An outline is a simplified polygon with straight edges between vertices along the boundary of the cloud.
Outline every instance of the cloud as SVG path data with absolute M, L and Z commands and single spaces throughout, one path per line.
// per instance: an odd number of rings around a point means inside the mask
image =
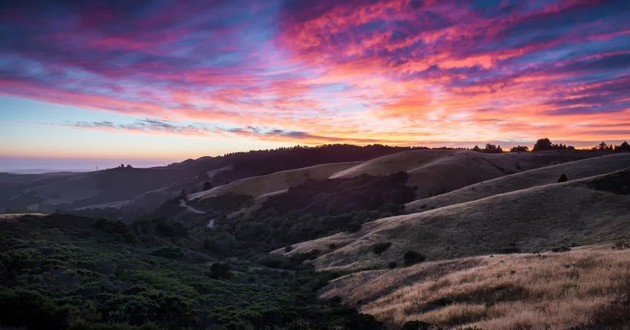
M 410 144 L 432 141 L 535 138 L 550 126 L 563 137 L 590 140 L 609 137 L 615 130 L 619 139 L 624 130 L 589 129 L 575 124 L 586 120 L 603 127 L 630 116 L 628 90 L 630 75 L 630 24 L 624 14 L 630 10 L 629 1 L 516 1 L 475 1 L 467 3 L 397 0 L 375 1 L 225 1 L 191 2 L 162 1 L 144 2 L 113 1 L 105 3 L 54 1 L 0 3 L 0 94 L 73 105 L 89 111 L 110 111 L 136 118 L 151 118 L 128 123 L 106 122 L 72 122 L 74 127 L 174 134 L 238 134 L 266 140 L 316 143 L 339 142 Z

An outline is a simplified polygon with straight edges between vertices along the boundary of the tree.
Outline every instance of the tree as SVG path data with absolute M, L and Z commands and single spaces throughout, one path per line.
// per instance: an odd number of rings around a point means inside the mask
M 471 150 L 478 152 L 481 152 L 481 150 L 478 145 L 474 145 L 476 146 Z
M 510 150 L 510 152 L 528 152 L 529 150 L 530 149 L 526 146 L 517 145 L 519 146 L 512 147 Z
M 202 190 L 209 190 L 213 188 L 213 186 L 211 182 L 207 181 L 206 180 L 203 184 L 203 186 Z
M 411 250 L 409 250 L 403 255 L 404 263 L 407 266 L 421 262 L 425 261 L 426 257 L 422 254 Z
M 543 138 L 538 140 L 537 140 L 533 148 L 533 151 L 539 151 L 552 150 L 552 145 L 551 141 L 547 138 Z
M 615 147 L 614 150 L 615 151 L 619 152 L 624 151 L 630 151 L 630 144 L 627 144 L 629 143 L 625 141 L 620 145 Z
M 502 153 L 503 151 L 500 145 L 486 144 L 486 145 L 483 151 L 481 152 L 488 153 Z
M 559 150 L 574 150 L 576 149 L 572 146 L 568 146 L 564 144 L 554 144 L 547 138 L 544 138 L 537 140 L 532 150 L 533 151 L 538 151 Z

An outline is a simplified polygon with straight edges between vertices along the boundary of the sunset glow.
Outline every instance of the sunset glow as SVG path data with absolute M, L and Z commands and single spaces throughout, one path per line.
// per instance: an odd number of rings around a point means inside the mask
M 630 138 L 630 1 L 480 1 L 466 2 L 399 0 L 385 1 L 322 1 L 133 1 L 91 2 L 44 1 L 4 2 L 0 7 L 0 158 L 46 157 L 51 158 L 92 157 L 102 159 L 154 159 L 159 163 L 241 150 L 332 143 L 450 146 L 465 146 L 497 142 L 504 146 L 532 143 L 540 137 L 579 146 L 591 146 L 601 141 L 615 143 Z

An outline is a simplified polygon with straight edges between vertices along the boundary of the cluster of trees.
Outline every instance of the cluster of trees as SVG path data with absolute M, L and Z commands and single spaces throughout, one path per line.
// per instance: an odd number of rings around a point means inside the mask
M 472 150 L 474 151 L 486 153 L 502 153 L 503 151 L 500 145 L 488 144 L 487 143 L 484 149 L 479 148 L 476 144 L 475 146 Z
M 619 145 L 615 145 L 611 144 L 609 146 L 606 142 L 602 142 L 596 146 L 593 147 L 592 150 L 610 151 L 621 152 L 630 151 L 630 144 L 627 143 L 627 141 L 625 141 Z
M 261 252 L 283 247 L 287 245 L 336 233 L 343 230 L 351 232 L 359 230 L 363 222 L 397 214 L 402 211 L 404 203 L 411 201 L 414 197 L 414 188 L 406 186 L 408 175 L 405 171 L 385 176 L 377 176 L 363 175 L 352 178 L 344 178 L 320 180 L 312 180 L 290 188 L 286 193 L 269 198 L 261 208 L 246 218 L 224 221 L 216 220 L 216 232 L 226 232 L 233 236 L 241 247 L 248 247 Z
M 538 151 L 561 150 L 575 150 L 574 146 L 568 146 L 564 144 L 555 144 L 551 142 L 548 138 L 543 138 L 537 140 L 533 147 L 532 151 Z M 476 145 L 472 150 L 474 151 L 486 153 L 502 153 L 503 151 L 500 145 L 496 145 L 488 143 L 483 149 Z M 529 147 L 520 145 L 510 148 L 510 152 L 526 152 L 530 151 Z
M 533 147 L 532 151 L 540 151 L 561 150 L 574 150 L 576 149 L 572 146 L 568 146 L 564 144 L 555 144 L 551 142 L 548 138 L 544 138 L 537 140 Z
M 218 257 L 206 252 L 199 240 L 207 235 L 206 231 L 190 230 L 180 239 L 174 224 L 162 221 L 147 221 L 131 224 L 56 214 L 46 217 L 26 217 L 18 221 L 0 222 L 0 328 L 63 329 L 322 329 L 383 329 L 382 325 L 372 317 L 342 305 L 339 299 L 327 302 L 318 300 L 316 292 L 332 278 L 333 274 L 313 272 L 312 267 L 295 263 L 280 256 L 272 256 L 276 260 L 258 259 L 256 255 Z M 130 243 L 124 236 L 132 232 L 139 240 Z

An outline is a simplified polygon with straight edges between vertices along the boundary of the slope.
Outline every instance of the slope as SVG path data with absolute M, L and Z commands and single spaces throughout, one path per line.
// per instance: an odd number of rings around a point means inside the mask
M 406 204 L 406 211 L 412 213 L 470 201 L 498 194 L 532 187 L 557 182 L 561 175 L 565 174 L 569 180 L 573 180 L 606 173 L 630 167 L 630 153 L 620 153 L 569 162 L 530 170 L 485 181 L 443 194 L 414 201 Z
M 237 194 L 248 195 L 254 197 L 287 189 L 291 186 L 299 184 L 312 179 L 324 179 L 335 173 L 358 164 L 360 162 L 345 162 L 341 163 L 323 164 L 302 168 L 277 172 L 270 174 L 241 179 L 209 190 L 196 193 L 189 195 L 189 199 L 202 199 L 227 194 Z
M 526 252 L 543 251 L 558 247 L 576 244 L 580 245 L 611 241 L 630 237 L 630 168 L 620 171 L 573 181 L 545 185 L 497 195 L 474 201 L 423 212 L 381 219 L 364 224 L 360 230 L 354 233 L 341 233 L 316 240 L 296 244 L 290 254 L 311 253 L 316 250 L 323 254 L 313 261 L 318 269 L 353 270 L 388 267 L 389 263 L 403 264 L 403 255 L 408 251 L 415 251 L 433 260 L 506 252 L 522 251 Z M 391 243 L 387 249 L 378 254 L 373 251 L 375 243 Z
M 370 314 L 391 327 L 399 327 L 409 321 L 421 321 L 441 328 L 510 329 L 622 329 L 630 321 L 630 250 L 609 244 L 579 248 L 563 253 L 522 254 L 469 257 L 443 261 L 435 261 L 400 269 L 367 271 L 351 274 L 334 280 L 319 293 L 324 300 L 339 297 L 362 312 Z
M 416 187 L 416 198 L 425 198 L 444 193 L 479 182 L 535 168 L 598 156 L 603 153 L 587 151 L 560 151 L 492 154 L 482 153 L 466 150 L 411 150 L 373 159 L 335 174 L 331 178 L 355 177 L 362 174 L 379 175 L 385 175 L 405 170 L 409 175 L 407 185 Z

